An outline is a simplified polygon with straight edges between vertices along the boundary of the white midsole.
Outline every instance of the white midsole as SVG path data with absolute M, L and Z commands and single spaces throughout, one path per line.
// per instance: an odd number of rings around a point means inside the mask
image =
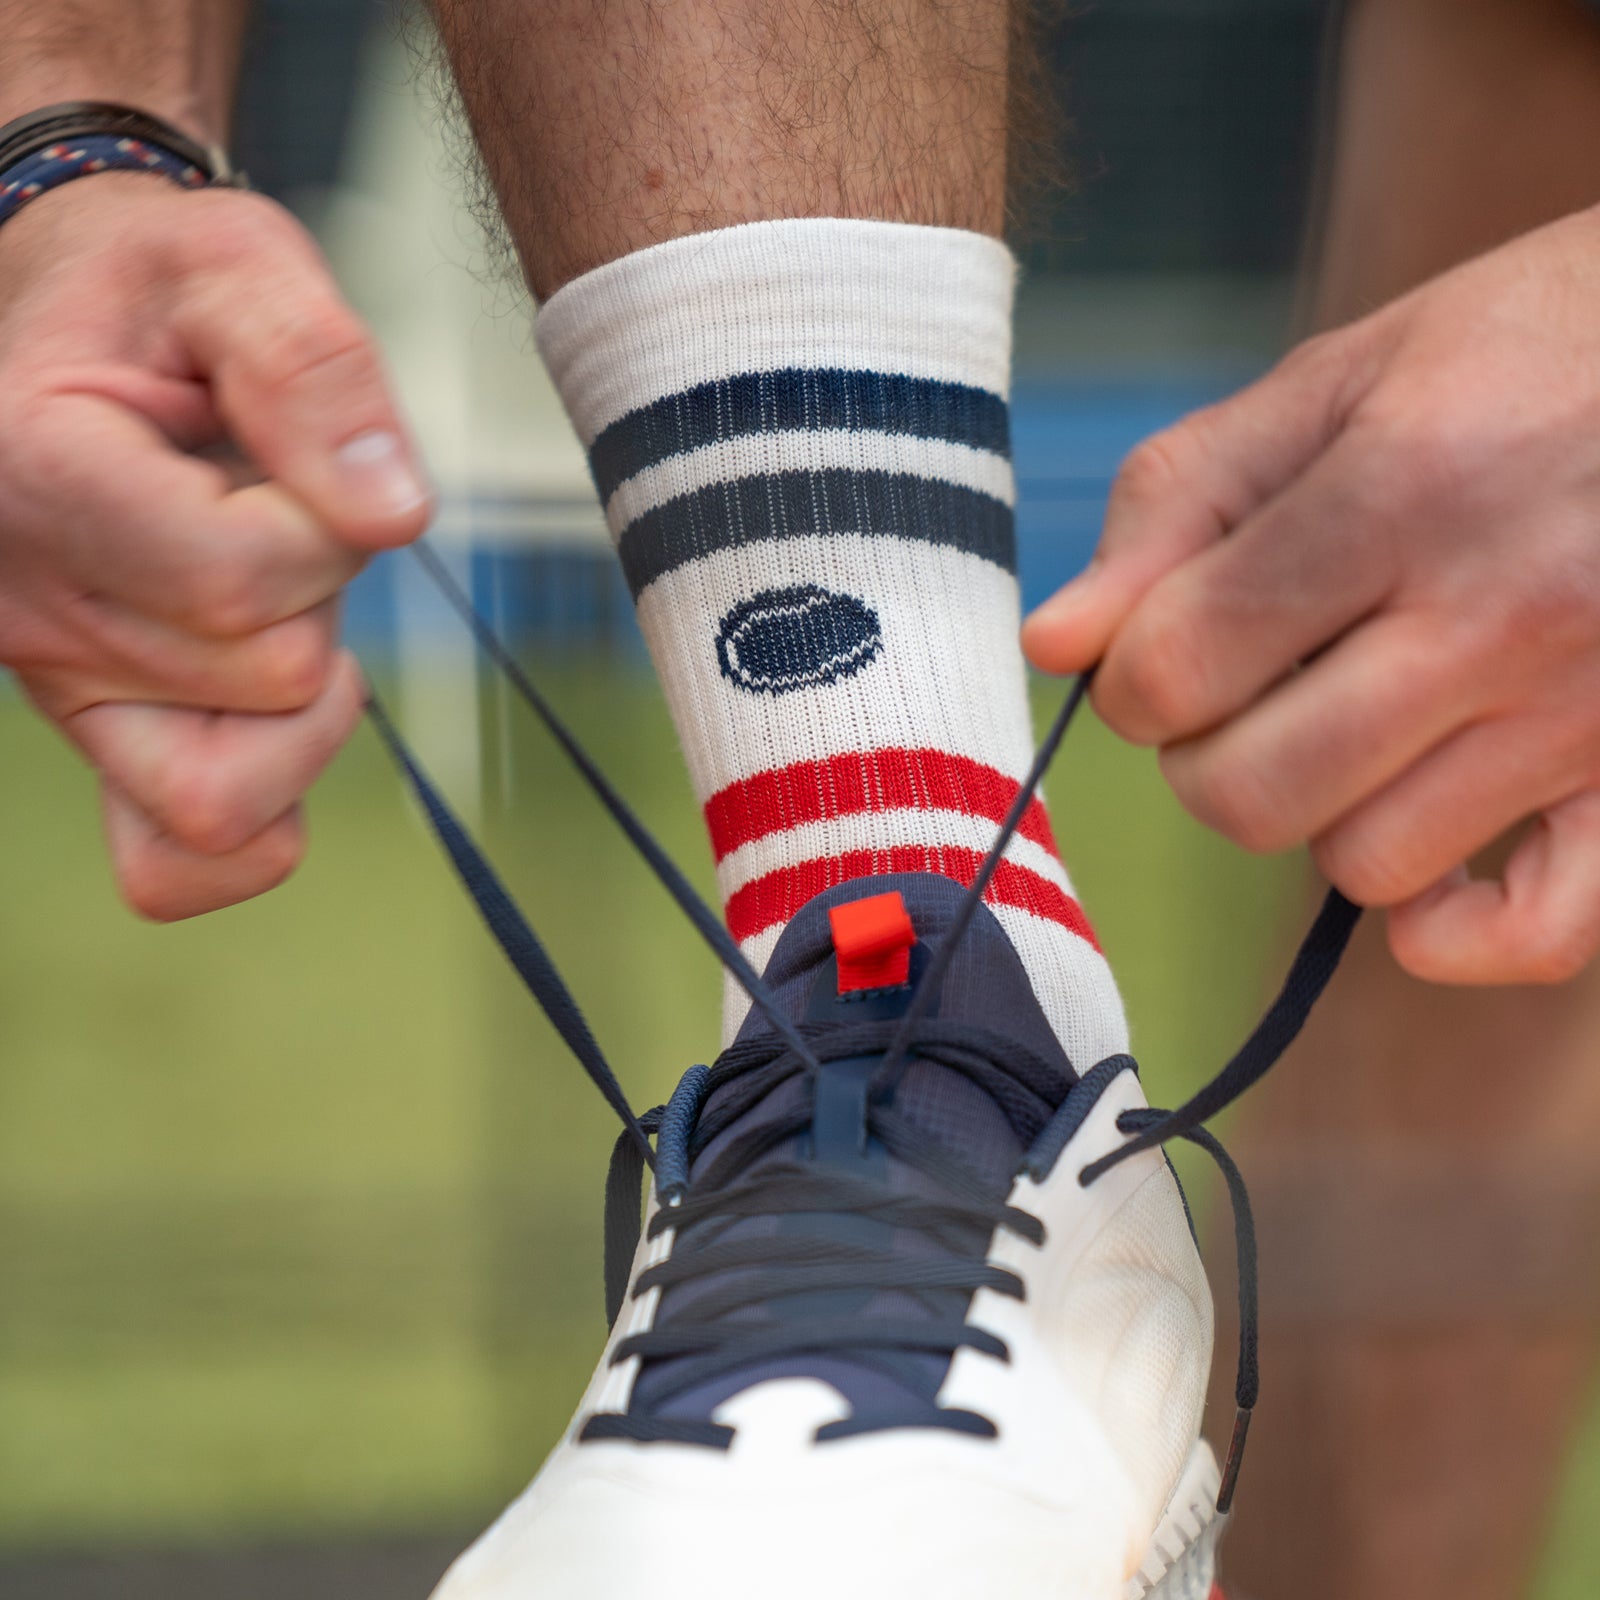
M 1215 1509 L 1220 1477 L 1211 1447 L 1202 1439 L 1196 1442 L 1138 1572 L 1127 1583 L 1123 1600 L 1208 1600 L 1215 1580 L 1216 1547 L 1228 1519 Z

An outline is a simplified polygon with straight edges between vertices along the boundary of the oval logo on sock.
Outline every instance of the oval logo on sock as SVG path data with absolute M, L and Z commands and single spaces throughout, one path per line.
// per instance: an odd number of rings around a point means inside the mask
M 750 692 L 778 694 L 824 685 L 859 672 L 880 654 L 883 644 L 877 612 L 858 598 L 806 584 L 762 591 L 729 611 L 721 620 L 717 636 L 718 661 L 724 677 Z

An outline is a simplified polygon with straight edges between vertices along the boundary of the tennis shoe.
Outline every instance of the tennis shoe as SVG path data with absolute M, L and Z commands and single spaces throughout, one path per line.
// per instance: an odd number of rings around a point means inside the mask
M 1198 1431 L 1212 1352 L 1212 1302 L 1178 1180 L 1159 1147 L 1126 1152 L 1129 1131 L 1150 1121 L 1133 1060 L 1070 1063 L 1048 1025 L 1022 964 L 995 918 L 949 879 L 912 875 L 856 880 L 818 895 L 786 927 L 764 977 L 794 1027 L 788 1039 L 759 1008 L 714 1066 L 690 1069 L 667 1106 L 642 1121 L 655 1140 L 643 1230 L 637 1201 L 645 1154 L 624 1136 L 608 1190 L 611 1338 L 574 1418 L 532 1484 L 444 1577 L 433 1600 L 820 1600 L 1207 1600 L 1221 1527 L 1218 1465 Z M 966 926 L 905 1041 L 906 1011 L 944 936 L 966 915 Z

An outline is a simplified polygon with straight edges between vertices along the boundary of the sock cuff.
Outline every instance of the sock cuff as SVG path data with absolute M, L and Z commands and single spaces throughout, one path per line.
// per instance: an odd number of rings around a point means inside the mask
M 983 406 L 984 395 L 1003 401 L 1008 393 L 1015 261 L 1005 244 L 986 235 L 948 228 L 850 219 L 790 219 L 752 223 L 668 241 L 605 264 L 558 290 L 537 313 L 536 340 L 586 450 L 622 419 L 673 396 L 691 396 L 750 374 L 792 374 L 824 379 L 822 403 L 923 406 L 962 416 L 962 427 L 1004 431 L 1004 406 Z M 857 396 L 838 376 L 855 372 L 891 379 L 901 387 Z M 798 403 L 816 405 L 817 395 L 808 391 Z

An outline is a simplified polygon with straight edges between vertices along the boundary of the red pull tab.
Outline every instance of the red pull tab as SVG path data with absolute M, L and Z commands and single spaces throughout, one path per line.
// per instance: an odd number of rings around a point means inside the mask
M 839 994 L 892 987 L 906 983 L 909 975 L 910 953 L 917 937 L 900 893 L 893 891 L 831 908 L 828 914 L 837 961 Z

